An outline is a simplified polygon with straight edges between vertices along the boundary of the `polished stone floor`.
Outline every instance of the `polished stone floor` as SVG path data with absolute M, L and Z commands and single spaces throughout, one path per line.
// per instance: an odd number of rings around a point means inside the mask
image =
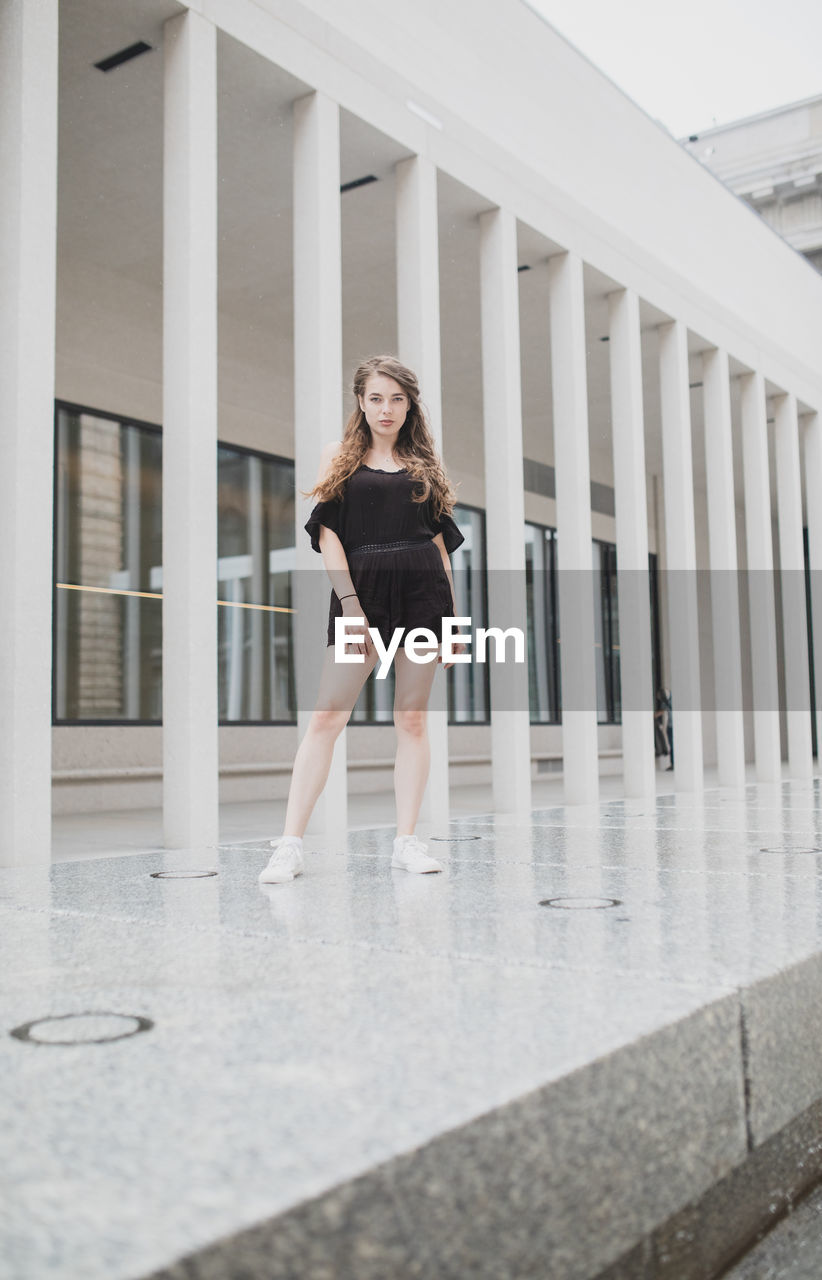
M 161 808 L 55 815 L 52 830 L 52 860 L 60 861 L 135 852 L 163 846 L 163 818 Z M 267 839 L 281 833 L 287 801 L 268 799 L 220 804 L 220 844 Z M 348 798 L 348 831 L 371 830 L 394 825 L 395 803 L 391 787 L 374 793 L 354 792 Z M 452 817 L 482 814 L 488 810 L 490 790 L 486 784 L 453 786 L 449 792 Z M 532 781 L 532 802 L 534 808 L 561 805 L 563 797 L 562 775 L 550 775 Z M 622 775 L 605 773 L 599 779 L 601 799 L 610 799 L 622 796 Z M 672 774 L 659 767 L 656 776 L 657 794 L 673 794 Z M 706 772 L 706 785 L 716 782 L 711 770 Z
M 390 870 L 391 828 L 350 831 L 333 850 L 307 838 L 304 876 L 287 885 L 260 886 L 256 879 L 270 852 L 260 839 L 174 853 L 152 848 L 122 856 L 71 857 L 40 869 L 0 869 L 0 1079 L 0 1148 L 4 1153 L 0 1202 L 0 1278 L 126 1280 L 280 1212 L 618 1050 L 822 949 L 822 803 L 817 779 L 738 791 L 707 790 L 701 800 L 666 794 L 648 802 L 608 800 L 595 809 L 545 807 L 524 824 L 481 812 L 455 818 L 446 832 L 419 831 L 447 868 L 441 876 L 416 877 Z

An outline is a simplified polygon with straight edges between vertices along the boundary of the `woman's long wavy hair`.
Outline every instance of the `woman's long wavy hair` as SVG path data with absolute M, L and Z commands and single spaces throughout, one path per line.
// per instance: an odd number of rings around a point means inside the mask
M 401 386 L 409 401 L 409 408 L 392 454 L 418 484 L 411 493 L 414 502 L 424 502 L 431 498 L 433 519 L 451 514 L 456 497 L 455 489 L 448 479 L 438 456 L 425 410 L 421 403 L 418 381 L 412 370 L 390 355 L 371 357 L 362 362 L 355 372 L 353 384 L 356 406 L 345 426 L 341 447 L 322 482 L 303 495 L 322 501 L 342 499 L 347 481 L 359 467 L 372 444 L 371 432 L 358 398 L 364 397 L 367 380 L 374 375 L 384 375 L 393 379 Z

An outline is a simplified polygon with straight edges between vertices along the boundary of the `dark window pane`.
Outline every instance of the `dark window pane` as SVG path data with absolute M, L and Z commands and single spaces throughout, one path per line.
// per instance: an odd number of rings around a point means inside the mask
M 162 435 L 158 429 L 59 405 L 56 419 L 55 596 L 54 717 L 57 722 L 160 722 L 162 710 Z M 220 719 L 226 721 L 265 722 L 296 719 L 291 622 L 291 573 L 294 563 L 294 470 L 291 462 L 222 446 L 218 447 L 218 670 Z
M 159 433 L 90 413 L 59 408 L 57 418 L 55 541 L 55 643 L 54 714 L 57 721 L 152 721 L 160 717 L 161 628 L 160 569 L 161 517 L 160 470 L 161 441 Z
M 621 723 L 621 697 L 616 547 L 612 544 L 593 540 L 593 580 L 595 636 L 595 661 L 597 700 L 597 719 L 599 723 Z
M 558 660 L 555 566 L 555 530 L 527 522 L 525 528 L 526 590 L 528 637 L 529 689 L 530 723 L 556 723 L 559 718 Z
M 263 722 L 294 719 L 294 685 L 291 601 L 291 575 L 295 562 L 294 533 L 294 464 L 221 446 L 218 451 L 218 573 L 219 717 L 224 722 Z

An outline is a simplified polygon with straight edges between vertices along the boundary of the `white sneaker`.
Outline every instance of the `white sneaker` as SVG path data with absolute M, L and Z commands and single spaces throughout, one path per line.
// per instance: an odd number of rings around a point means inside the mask
M 282 837 L 269 843 L 276 848 L 267 865 L 258 878 L 260 883 L 280 883 L 292 880 L 303 871 L 303 859 L 301 843 L 297 843 L 295 839 L 288 837 Z
M 443 868 L 442 864 L 427 855 L 428 846 L 418 840 L 417 835 L 404 835 L 395 837 L 393 847 L 392 867 L 418 873 L 442 872 Z

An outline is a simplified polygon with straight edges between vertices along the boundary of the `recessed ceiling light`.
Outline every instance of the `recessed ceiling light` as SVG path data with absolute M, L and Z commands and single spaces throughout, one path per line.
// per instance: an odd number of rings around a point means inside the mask
M 107 72 L 120 65 L 151 50 L 152 46 L 143 41 L 140 41 L 94 64 L 97 69 Z

